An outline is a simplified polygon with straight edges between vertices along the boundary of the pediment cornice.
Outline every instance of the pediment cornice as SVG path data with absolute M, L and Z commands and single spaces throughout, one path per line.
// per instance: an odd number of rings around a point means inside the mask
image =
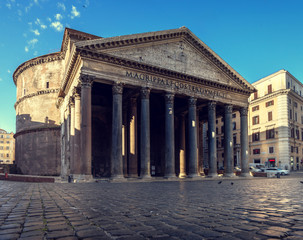
M 242 94 L 249 95 L 254 91 L 250 89 L 237 88 L 233 86 L 224 84 L 206 79 L 197 77 L 190 75 L 167 69 L 131 60 L 111 55 L 107 53 L 97 52 L 89 50 L 83 49 L 77 51 L 78 55 L 83 59 L 90 59 L 100 61 L 119 66 L 124 66 L 122 67 L 131 68 L 140 71 L 144 71 L 165 77 L 176 79 L 206 86 Z M 72 74 L 72 67 L 66 76 L 65 83 L 63 86 L 66 85 L 70 75 Z M 74 57 L 74 63 L 71 63 L 73 66 L 78 58 L 79 57 Z
M 186 27 L 182 27 L 177 29 L 162 31 L 139 34 L 128 35 L 116 37 L 97 39 L 88 41 L 84 41 L 76 43 L 77 48 L 93 51 L 98 51 L 107 50 L 113 48 L 119 48 L 129 46 L 134 46 L 140 44 L 145 44 L 153 42 L 161 41 L 165 41 L 177 39 L 181 39 L 188 42 L 205 56 L 213 63 L 223 72 L 236 83 L 248 91 L 254 91 L 254 87 L 250 84 L 238 73 L 222 59 L 204 43 L 197 37 Z

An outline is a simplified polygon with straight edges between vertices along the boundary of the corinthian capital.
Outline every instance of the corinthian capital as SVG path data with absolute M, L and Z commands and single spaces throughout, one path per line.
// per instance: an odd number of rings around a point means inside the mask
M 112 92 L 114 95 L 118 94 L 122 94 L 123 92 L 123 84 L 121 83 L 115 83 L 112 88 Z
M 246 107 L 244 107 L 240 109 L 240 115 L 243 116 L 247 116 L 248 114 L 248 108 Z
M 94 77 L 89 75 L 81 74 L 80 77 L 81 86 L 84 87 L 92 87 L 92 82 L 93 84 Z
M 231 114 L 233 110 L 233 105 L 225 105 L 225 113 L 227 114 Z

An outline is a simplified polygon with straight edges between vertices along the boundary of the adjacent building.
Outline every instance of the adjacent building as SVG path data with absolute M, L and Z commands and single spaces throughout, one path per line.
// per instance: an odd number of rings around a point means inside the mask
M 105 38 L 70 29 L 65 30 L 60 52 L 38 57 L 21 64 L 12 75 L 17 88 L 17 101 L 15 105 L 17 118 L 16 147 L 16 163 L 23 173 L 27 174 L 71 176 L 75 179 L 84 180 L 94 177 L 109 177 L 113 179 L 128 177 L 150 178 L 154 176 L 162 176 L 166 178 L 185 177 L 198 177 L 203 170 L 203 163 L 205 158 L 203 147 L 206 140 L 203 136 L 203 124 L 208 124 L 208 160 L 209 176 L 217 176 L 217 140 L 216 119 L 224 116 L 224 138 L 220 137 L 220 143 L 224 145 L 225 175 L 229 176 L 233 175 L 234 143 L 236 143 L 242 154 L 238 153 L 237 161 L 241 162 L 243 176 L 249 175 L 248 136 L 248 98 L 255 89 L 248 82 L 186 27 L 177 29 Z M 238 114 L 241 120 L 233 125 L 233 114 Z M 233 134 L 233 126 L 237 129 L 239 137 L 235 142 Z
M 2 129 L 0 129 L 0 164 L 13 164 L 15 160 L 15 141 L 13 132 L 9 133 Z
M 281 70 L 257 81 L 252 84 L 257 91 L 252 94 L 249 100 L 249 127 L 250 149 L 250 162 L 253 164 L 261 164 L 267 166 L 277 166 L 285 169 L 298 170 L 303 167 L 303 87 L 302 83 L 298 80 L 286 70 Z

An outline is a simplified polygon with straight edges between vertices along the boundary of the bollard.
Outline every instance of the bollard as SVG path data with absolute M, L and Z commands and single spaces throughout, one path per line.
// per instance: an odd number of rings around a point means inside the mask
M 8 173 L 6 171 L 5 175 L 5 179 L 8 179 Z
M 68 183 L 71 183 L 71 176 L 69 174 L 68 179 Z
M 280 178 L 280 173 L 278 172 L 277 174 L 277 178 Z

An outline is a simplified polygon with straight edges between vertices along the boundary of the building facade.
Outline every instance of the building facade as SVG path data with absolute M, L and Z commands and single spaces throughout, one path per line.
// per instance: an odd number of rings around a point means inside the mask
M 9 133 L 2 129 L 0 129 L 0 164 L 13 164 L 15 160 L 15 141 L 13 132 Z
M 113 179 L 132 177 L 150 178 L 154 176 L 162 176 L 167 178 L 182 177 L 198 177 L 203 170 L 203 124 L 208 123 L 209 176 L 217 176 L 216 118 L 224 116 L 225 135 L 224 140 L 225 175 L 233 175 L 233 147 L 232 118 L 234 113 L 240 114 L 241 152 L 240 158 L 243 176 L 248 176 L 248 123 L 247 118 L 248 98 L 255 89 L 249 83 L 192 33 L 189 29 L 183 27 L 178 29 L 108 38 L 103 38 L 70 29 L 65 30 L 60 52 L 33 59 L 19 66 L 14 74 L 14 80 L 17 87 L 16 111 L 17 115 L 16 156 L 17 165 L 25 172 L 33 174 L 59 174 L 64 178 L 71 175 L 76 179 L 85 180 L 94 177 L 109 177 Z
M 302 168 L 303 160 L 303 84 L 287 71 L 281 70 L 259 80 L 252 84 L 258 92 L 253 93 L 250 98 L 249 115 L 250 158 L 251 164 L 261 164 L 267 166 L 277 166 L 281 168 L 293 170 L 298 170 Z

